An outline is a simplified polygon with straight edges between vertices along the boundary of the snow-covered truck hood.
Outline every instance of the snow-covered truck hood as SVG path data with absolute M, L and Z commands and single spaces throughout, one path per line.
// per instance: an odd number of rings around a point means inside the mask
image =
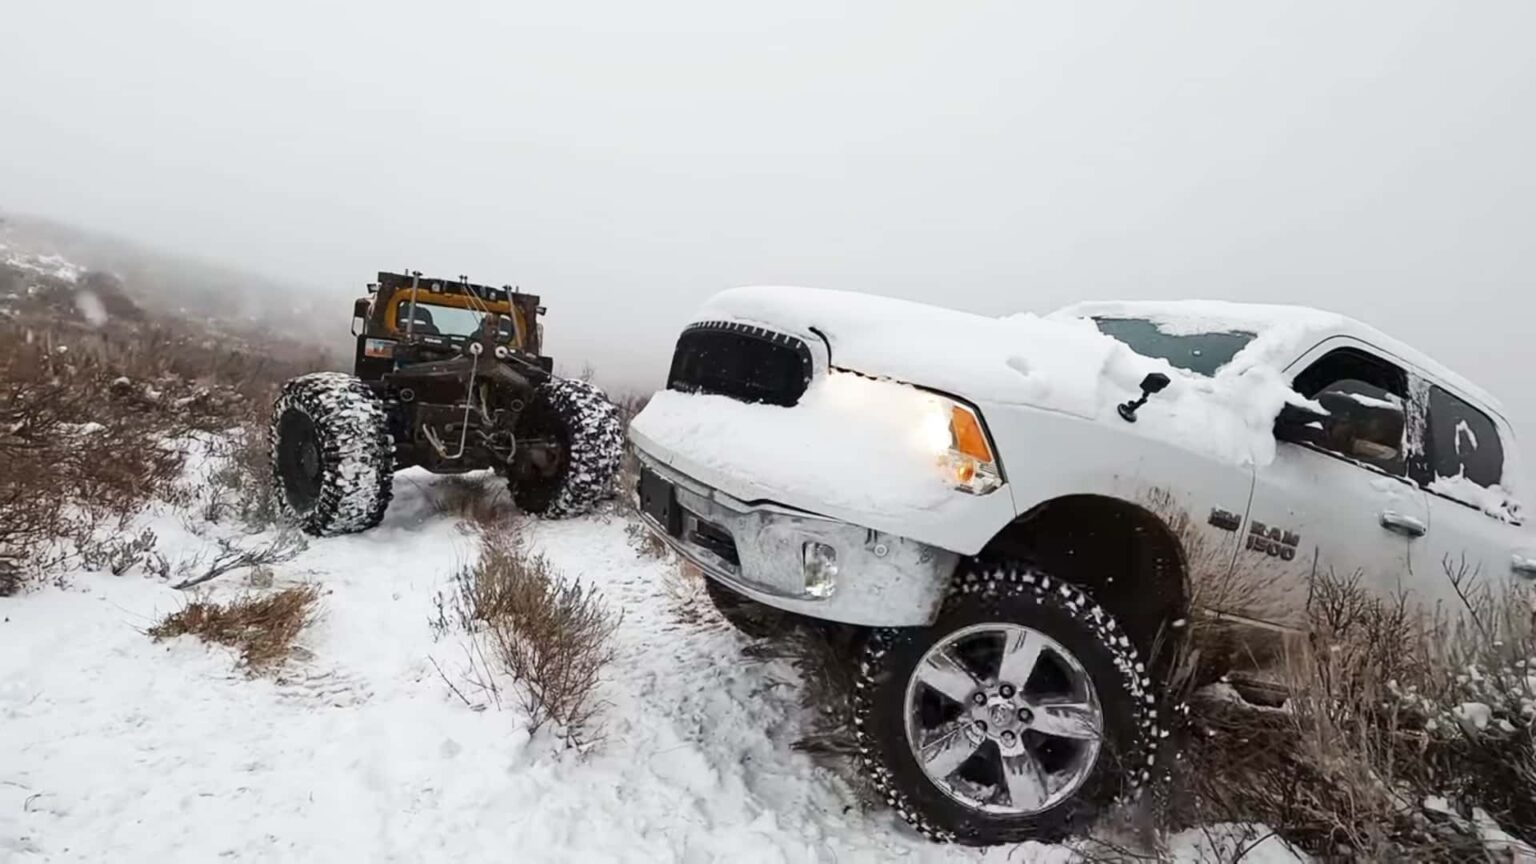
M 1027 314 L 996 318 L 881 296 L 807 288 L 774 286 L 730 289 L 712 297 L 696 315 L 695 321 L 737 321 L 795 334 L 813 345 L 825 342 L 831 367 L 913 384 L 959 397 L 981 406 L 1026 406 L 1116 425 L 1127 431 L 1205 450 L 1210 456 L 1237 464 L 1267 463 L 1274 455 L 1273 423 L 1284 403 L 1298 399 L 1284 383 L 1274 359 L 1305 332 L 1327 326 L 1326 312 L 1309 321 L 1298 315 L 1267 315 L 1268 307 L 1251 309 L 1252 328 L 1269 336 L 1258 339 L 1210 378 L 1172 366 L 1164 360 L 1145 357 L 1098 330 L 1087 311 L 1070 310 L 1045 317 Z M 1134 428 L 1119 418 L 1115 406 L 1140 394 L 1140 382 L 1152 371 L 1168 375 L 1173 383 L 1144 407 Z M 1221 313 L 1238 304 L 1190 303 L 1187 310 L 1192 320 Z

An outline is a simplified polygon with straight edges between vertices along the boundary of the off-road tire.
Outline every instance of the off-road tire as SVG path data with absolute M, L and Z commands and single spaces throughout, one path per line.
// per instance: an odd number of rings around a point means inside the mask
M 392 497 L 393 443 L 381 402 L 365 384 L 350 374 L 326 372 L 305 375 L 286 382 L 273 407 L 270 434 L 274 492 L 284 514 L 306 532 L 317 537 L 359 532 L 380 524 Z M 304 460 L 313 459 L 313 470 L 305 470 Z M 315 448 L 305 456 L 306 440 Z
M 565 518 L 588 513 L 613 492 L 613 484 L 623 456 L 624 432 L 618 409 L 597 386 L 577 379 L 553 379 L 538 387 L 519 424 L 524 431 L 519 435 L 553 435 L 560 443 L 564 458 L 557 472 L 548 476 L 528 471 L 510 473 L 511 496 L 522 511 L 548 518 Z
M 980 846 L 1035 840 L 1050 842 L 1080 831 L 1107 805 L 1134 797 L 1149 781 L 1159 735 L 1153 686 L 1137 651 L 1111 615 L 1073 585 L 1026 564 L 972 562 L 962 567 L 936 621 L 930 627 L 875 630 L 867 640 L 854 695 L 854 720 L 860 758 L 870 780 L 891 807 L 917 831 L 935 841 Z M 1041 812 L 1028 815 L 995 815 L 961 804 L 931 782 L 915 758 L 906 736 L 907 686 L 917 664 L 930 647 L 953 632 L 972 625 L 997 622 L 1021 624 L 1049 636 L 1076 655 L 1093 683 L 1102 711 L 1102 745 L 1085 781 L 1075 794 Z
M 791 616 L 787 613 L 751 599 L 706 576 L 704 578 L 706 593 L 716 609 L 731 626 L 748 638 L 755 640 L 767 639 L 783 632 L 785 628 L 791 625 Z

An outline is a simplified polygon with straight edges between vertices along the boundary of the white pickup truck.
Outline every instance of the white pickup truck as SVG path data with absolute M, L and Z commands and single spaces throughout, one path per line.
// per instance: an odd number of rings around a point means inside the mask
M 862 628 L 864 648 L 855 719 L 865 766 L 901 815 L 932 838 L 980 845 L 1062 835 L 1146 779 L 1158 740 L 1159 695 L 1149 668 L 1161 636 L 1191 615 L 1219 615 L 1246 634 L 1236 652 L 1262 662 L 1275 634 L 1305 628 L 1310 594 L 1320 578 L 1354 578 L 1383 596 L 1403 591 L 1424 608 L 1456 599 L 1450 576 L 1492 582 L 1536 578 L 1536 540 L 1521 527 L 1519 454 L 1509 425 L 1492 397 L 1426 356 L 1358 322 L 1318 310 L 1210 302 L 1088 303 L 1048 316 L 991 318 L 880 297 L 797 288 L 745 288 L 714 296 L 679 337 L 667 386 L 633 422 L 630 434 L 641 458 L 640 503 L 650 528 L 707 575 L 723 612 L 751 603 Z

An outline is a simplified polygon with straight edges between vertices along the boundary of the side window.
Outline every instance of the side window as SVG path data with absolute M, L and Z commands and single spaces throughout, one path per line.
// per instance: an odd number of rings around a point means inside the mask
M 1429 390 L 1428 441 L 1429 479 L 1464 477 L 1479 486 L 1488 488 L 1502 483 L 1504 454 L 1497 428 L 1486 414 L 1460 398 L 1433 385 Z
M 1289 440 L 1310 445 L 1400 476 L 1406 475 L 1405 443 L 1406 433 L 1407 376 L 1399 367 L 1366 352 L 1345 347 L 1328 353 L 1297 375 L 1292 386 L 1299 394 L 1319 402 L 1329 413 L 1324 420 L 1291 436 Z

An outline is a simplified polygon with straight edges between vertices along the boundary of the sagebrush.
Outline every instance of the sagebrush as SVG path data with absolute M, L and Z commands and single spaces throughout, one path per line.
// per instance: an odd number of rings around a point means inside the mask
M 457 571 L 452 595 L 439 606 L 452 609 L 459 625 L 476 637 L 483 638 L 498 669 L 516 680 L 515 694 L 535 731 L 552 722 L 560 735 L 581 747 L 600 740 L 599 716 L 604 705 L 597 689 L 602 671 L 613 658 L 612 637 L 621 617 L 610 611 L 597 587 L 557 574 L 544 556 L 530 552 L 518 541 L 501 532 L 482 532 L 479 559 Z
M 1309 634 L 1287 639 L 1278 671 L 1289 699 L 1279 708 L 1254 708 L 1221 684 L 1188 694 L 1172 693 L 1176 757 L 1165 764 L 1164 782 L 1151 817 L 1163 831 L 1226 822 L 1263 823 L 1296 847 L 1328 860 L 1488 861 L 1493 826 L 1522 842 L 1536 842 L 1536 680 L 1526 673 L 1536 656 L 1529 598 L 1521 592 L 1496 593 L 1477 586 L 1467 572 L 1447 562 L 1446 573 L 1462 599 L 1461 609 L 1420 610 L 1404 596 L 1368 592 L 1359 576 L 1319 575 L 1309 613 Z
M 313 585 L 301 585 L 268 594 L 250 594 L 223 604 L 202 599 L 191 601 L 150 628 L 147 634 L 156 640 L 192 635 L 206 641 L 239 649 L 240 664 L 251 671 L 264 671 L 279 665 L 290 656 L 298 634 L 314 620 L 319 591 Z
M 272 338 L 141 311 L 115 277 L 88 273 L 77 282 L 0 265 L 0 282 L 13 287 L 0 310 L 0 465 L 0 594 L 12 593 L 81 559 L 88 566 L 120 572 L 134 566 L 163 571 L 151 549 L 128 550 L 133 541 L 117 537 L 149 500 L 177 498 L 191 442 L 200 442 L 223 460 L 201 486 L 209 497 L 204 515 L 216 521 L 230 514 L 256 524 L 267 524 L 275 514 L 266 464 L 265 414 L 280 383 L 293 375 L 332 365 L 332 358 L 316 350 Z M 106 319 L 84 320 L 75 300 L 87 291 L 100 302 Z

